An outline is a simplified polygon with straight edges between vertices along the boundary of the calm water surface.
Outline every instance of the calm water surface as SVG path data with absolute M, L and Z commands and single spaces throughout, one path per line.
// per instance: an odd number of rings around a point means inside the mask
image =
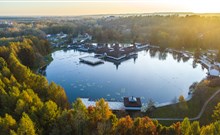
M 193 59 L 184 60 L 176 55 L 173 55 L 169 53 L 163 53 L 152 51 L 145 51 L 138 52 L 138 57 L 130 59 L 121 63 L 121 64 L 117 66 L 113 63 L 107 61 L 103 64 L 95 66 L 92 66 L 79 62 L 79 58 L 84 56 L 93 55 L 88 53 L 80 52 L 74 50 L 70 50 L 66 51 L 61 50 L 53 53 L 52 56 L 54 60 L 49 64 L 46 70 L 46 75 L 47 79 L 61 85 L 65 90 L 67 95 L 70 102 L 72 102 L 78 97 L 87 97 L 94 99 L 104 98 L 108 100 L 121 100 L 125 96 L 134 96 L 141 97 L 142 102 L 146 102 L 150 99 L 158 103 L 169 102 L 183 94 L 186 99 L 189 90 L 189 86 L 194 82 L 198 82 L 206 77 L 206 70 L 202 68 L 200 64 L 194 65 L 193 63 Z

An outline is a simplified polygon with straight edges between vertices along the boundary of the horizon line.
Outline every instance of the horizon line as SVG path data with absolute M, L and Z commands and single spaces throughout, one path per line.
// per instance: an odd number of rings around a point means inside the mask
M 204 14 L 220 14 L 220 12 L 211 12 L 213 13 L 209 12 L 192 12 L 188 11 L 184 12 L 185 11 L 181 12 L 169 12 L 163 11 L 165 12 L 161 11 L 163 12 L 152 12 L 136 13 L 122 13 L 114 14 L 116 13 L 110 14 L 112 13 L 107 14 L 109 13 L 105 14 L 107 13 L 99 14 L 90 14 L 74 15 L 64 15 L 66 14 L 60 15 L 36 15 L 38 14 L 32 15 L 1 15 L 0 13 L 0 17 L 73 17 L 88 16 L 98 16 L 113 15 L 136 15 L 151 14 L 171 14 L 175 15 L 182 14 L 193 14 L 197 15 Z
M 118 1 L 114 0 L 113 1 L 111 0 L 62 0 L 64 1 L 60 0 L 43 0 L 45 1 L 41 0 L 28 0 L 30 1 L 26 0 L 7 0 L 9 1 L 3 0 L 4 1 L 0 1 L 0 3 L 17 3 L 15 2 L 20 3 L 138 3 L 136 2 L 140 3 L 153 2 L 165 2 L 161 0 L 116 0 Z M 168 0 L 166 2 L 170 1 L 172 0 Z

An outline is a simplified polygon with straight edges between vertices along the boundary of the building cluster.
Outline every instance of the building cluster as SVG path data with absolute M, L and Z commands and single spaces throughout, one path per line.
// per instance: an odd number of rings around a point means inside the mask
M 216 50 L 207 50 L 207 51 L 201 54 L 199 61 L 208 71 L 208 76 L 213 78 L 214 77 L 220 77 L 220 63 L 216 61 L 215 62 L 215 58 L 219 52 Z
M 5 25 L 12 26 L 13 24 L 13 22 L 12 21 L 8 21 L 0 20 L 0 25 Z
M 73 37 L 72 43 L 76 45 L 79 45 L 91 40 L 92 40 L 92 36 L 87 33 L 83 34 L 78 34 L 78 36 L 74 38 Z
M 50 42 L 53 47 L 62 47 L 66 42 L 67 44 L 68 38 L 68 34 L 63 34 L 65 33 L 61 32 L 57 34 L 48 34 L 46 37 Z
M 120 44 L 116 43 L 112 44 L 90 44 L 86 43 L 88 44 L 82 44 L 74 47 L 80 51 L 88 52 L 92 52 L 95 53 L 95 56 L 94 56 L 97 60 L 98 62 L 98 59 L 103 59 L 107 61 L 112 62 L 115 64 L 117 69 L 118 69 L 118 67 L 121 63 L 122 62 L 132 58 L 136 59 L 138 54 L 136 53 L 139 51 L 145 49 L 149 47 L 152 47 L 148 44 Z M 92 62 L 87 61 L 86 63 L 87 63 L 91 64 Z M 84 60 L 83 60 L 84 62 L 86 61 Z

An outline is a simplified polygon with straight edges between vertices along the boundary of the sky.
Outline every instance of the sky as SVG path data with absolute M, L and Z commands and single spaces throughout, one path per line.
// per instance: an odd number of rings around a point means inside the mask
M 84 15 L 107 14 L 115 14 L 138 13 L 144 13 L 165 12 L 184 12 L 207 13 L 220 13 L 219 3 L 218 0 L 0 0 L 0 16 L 65 16 Z

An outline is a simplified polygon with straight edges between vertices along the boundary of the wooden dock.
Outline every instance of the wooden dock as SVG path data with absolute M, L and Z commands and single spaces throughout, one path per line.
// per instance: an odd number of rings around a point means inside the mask
M 101 60 L 92 56 L 88 56 L 80 58 L 79 58 L 81 62 L 83 62 L 91 65 L 95 65 L 104 63 L 105 62 Z
M 112 59 L 118 61 L 123 59 L 126 58 L 126 55 L 123 55 L 119 57 L 117 57 L 106 55 L 107 58 Z

